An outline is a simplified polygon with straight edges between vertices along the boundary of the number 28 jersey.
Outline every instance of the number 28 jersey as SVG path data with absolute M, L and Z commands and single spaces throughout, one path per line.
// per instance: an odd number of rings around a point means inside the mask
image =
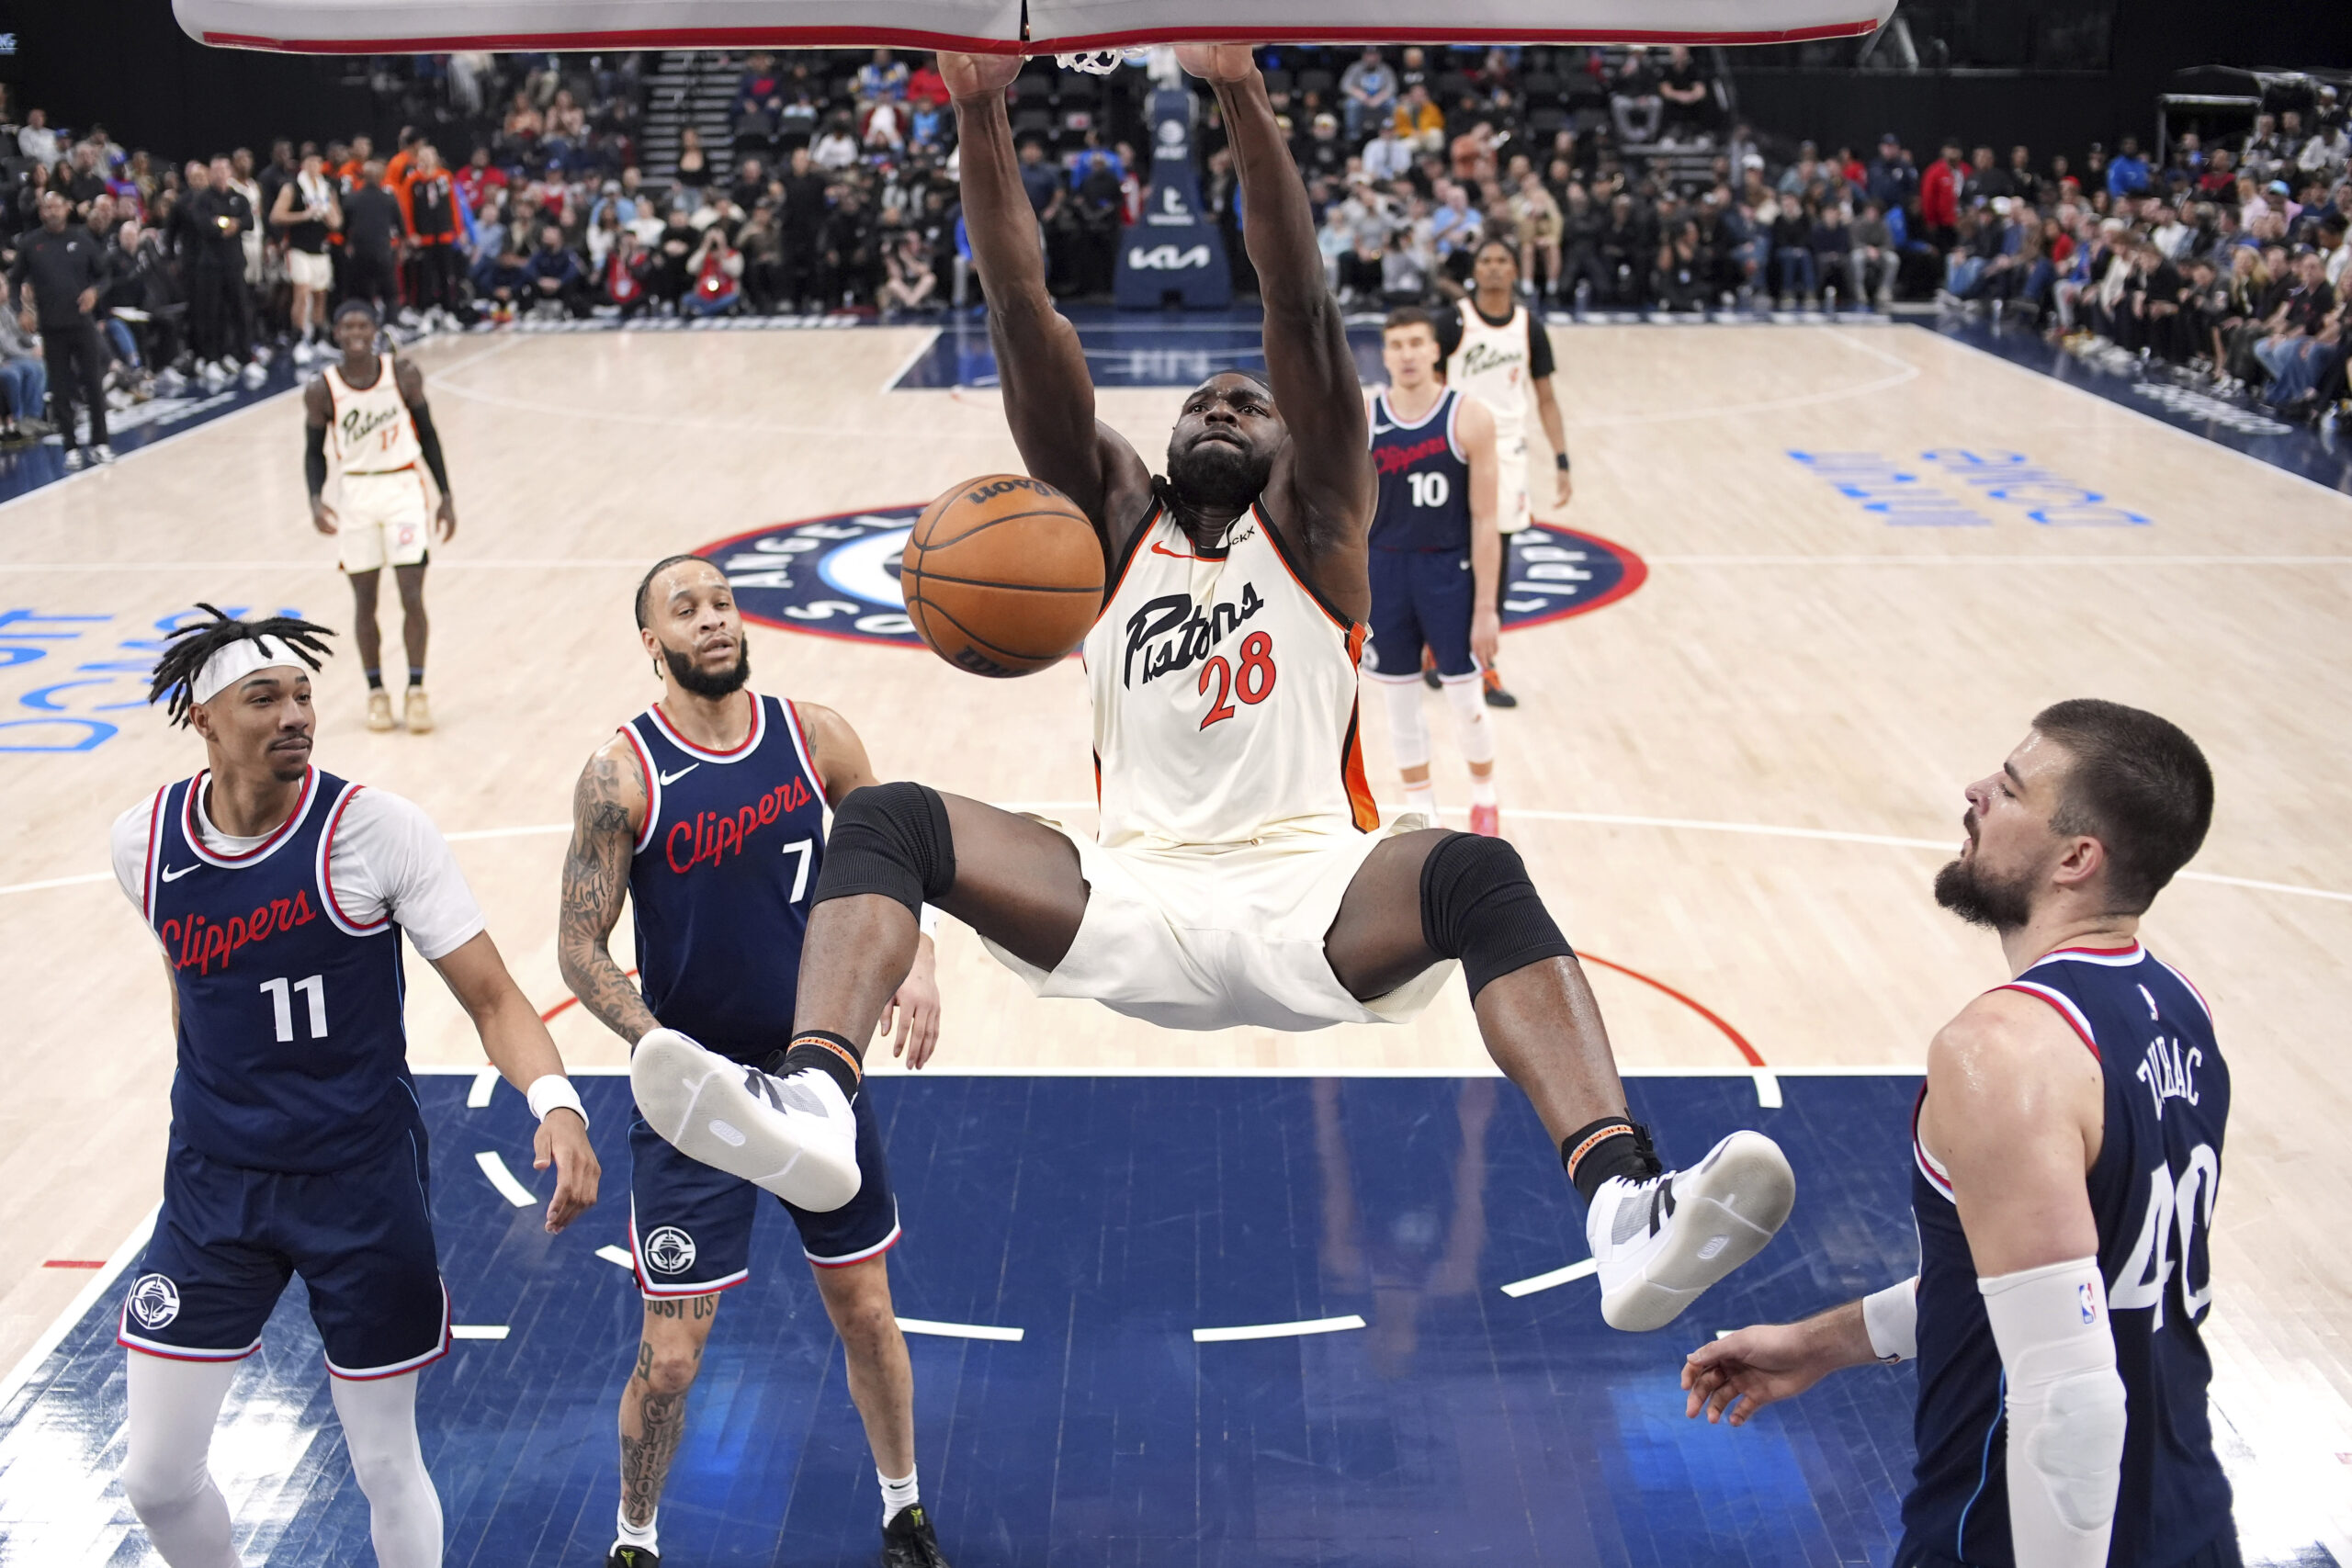
M 1357 663 L 1365 632 L 1332 609 L 1309 585 L 1257 503 L 1236 518 L 1215 546 L 1204 550 L 1156 504 L 1127 544 L 1102 612 L 1081 645 L 1091 697 L 1103 847 L 1233 846 L 1286 835 L 1340 834 L 1376 829 L 1380 818 L 1364 779 L 1357 722 Z
M 2052 1007 L 2100 1063 L 2106 1091 L 2101 1150 L 2086 1178 L 2119 1371 L 2127 1394 L 2128 1425 L 2109 1562 L 2118 1568 L 2169 1568 L 2231 1529 L 2231 1489 L 2212 1450 L 2208 1404 L 2211 1361 L 2199 1331 L 2213 1299 L 2210 1244 L 2231 1085 L 2204 1000 L 2184 977 L 2136 943 L 2121 950 L 2058 949 L 2006 987 Z M 2003 1369 L 1947 1178 L 1914 1134 L 1914 1207 L 1921 1245 L 1915 1487 L 1904 1503 L 1905 1537 L 1895 1562 L 1947 1562 L 2006 1568 L 2015 1561 L 2008 1530 Z

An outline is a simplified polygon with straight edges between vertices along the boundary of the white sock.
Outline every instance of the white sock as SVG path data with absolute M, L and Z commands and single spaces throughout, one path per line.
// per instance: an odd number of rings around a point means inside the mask
M 918 1472 L 911 1466 L 905 1478 L 894 1480 L 877 1472 L 883 1500 L 883 1522 L 886 1527 L 901 1511 L 917 1504 L 919 1500 Z
M 1492 773 L 1482 776 L 1474 773 L 1470 778 L 1470 796 L 1473 806 L 1492 807 L 1499 805 Z
M 1406 800 L 1405 810 L 1409 813 L 1420 813 L 1434 821 L 1438 808 L 1433 783 L 1426 780 L 1419 784 L 1407 783 L 1405 786 Z
M 209 1472 L 209 1448 L 222 1404 L 235 1374 L 238 1362 L 183 1361 L 131 1351 L 128 1353 L 128 1450 L 121 1473 L 123 1490 L 159 1555 L 172 1568 L 241 1568 L 242 1560 L 232 1546 L 229 1508 Z
M 658 1507 L 642 1527 L 635 1525 L 628 1519 L 624 1507 L 616 1515 L 616 1535 L 614 1547 L 630 1546 L 658 1554 Z
M 330 1377 L 331 1390 L 356 1478 L 370 1505 L 372 1539 L 380 1568 L 439 1568 L 443 1559 L 444 1518 L 440 1499 L 423 1461 L 415 1421 L 415 1398 L 419 1371 L 365 1381 Z

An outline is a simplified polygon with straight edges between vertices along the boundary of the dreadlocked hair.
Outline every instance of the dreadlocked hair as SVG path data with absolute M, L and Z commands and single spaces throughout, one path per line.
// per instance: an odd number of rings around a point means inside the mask
M 199 602 L 196 607 L 208 613 L 213 619 L 193 623 L 169 633 L 168 646 L 154 666 L 148 703 L 153 704 L 168 698 L 167 716 L 173 725 L 187 726 L 194 701 L 191 686 L 213 654 L 237 640 L 270 637 L 288 647 L 315 672 L 332 650 L 320 639 L 334 635 L 331 628 L 292 616 L 275 616 L 251 621 L 236 620 L 211 604 Z

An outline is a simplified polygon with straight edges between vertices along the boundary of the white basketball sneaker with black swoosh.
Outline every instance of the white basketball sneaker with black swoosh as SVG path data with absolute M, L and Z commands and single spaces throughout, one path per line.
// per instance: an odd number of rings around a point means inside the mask
M 1772 1139 L 1753 1131 L 1740 1131 L 1721 1141 L 1697 1166 L 1640 1180 L 1613 1178 L 1600 1186 L 1589 1209 L 1586 1228 L 1601 1290 L 1601 1315 L 1612 1328 L 1636 1332 L 1659 1328 L 1673 1321 L 1708 1288 L 1760 1251 L 1784 1224 L 1793 1205 L 1795 1181 L 1786 1158 Z
M 676 1031 L 658 1028 L 642 1037 L 630 1059 L 630 1084 L 639 1112 L 658 1134 L 687 1156 L 752 1182 L 802 1209 L 821 1213 L 838 1209 L 855 1197 L 861 1187 L 854 1112 L 837 1083 L 823 1071 L 805 1070 L 779 1077 L 719 1055 Z

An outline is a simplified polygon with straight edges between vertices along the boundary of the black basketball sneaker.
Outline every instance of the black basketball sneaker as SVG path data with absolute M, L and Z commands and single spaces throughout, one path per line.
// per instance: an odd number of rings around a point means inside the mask
M 658 1552 L 650 1549 L 628 1545 L 616 1544 L 611 1551 L 606 1561 L 605 1568 L 659 1568 L 661 1558 Z
M 933 1527 L 924 1508 L 918 1503 L 899 1510 L 883 1528 L 882 1568 L 950 1568 L 937 1543 Z

